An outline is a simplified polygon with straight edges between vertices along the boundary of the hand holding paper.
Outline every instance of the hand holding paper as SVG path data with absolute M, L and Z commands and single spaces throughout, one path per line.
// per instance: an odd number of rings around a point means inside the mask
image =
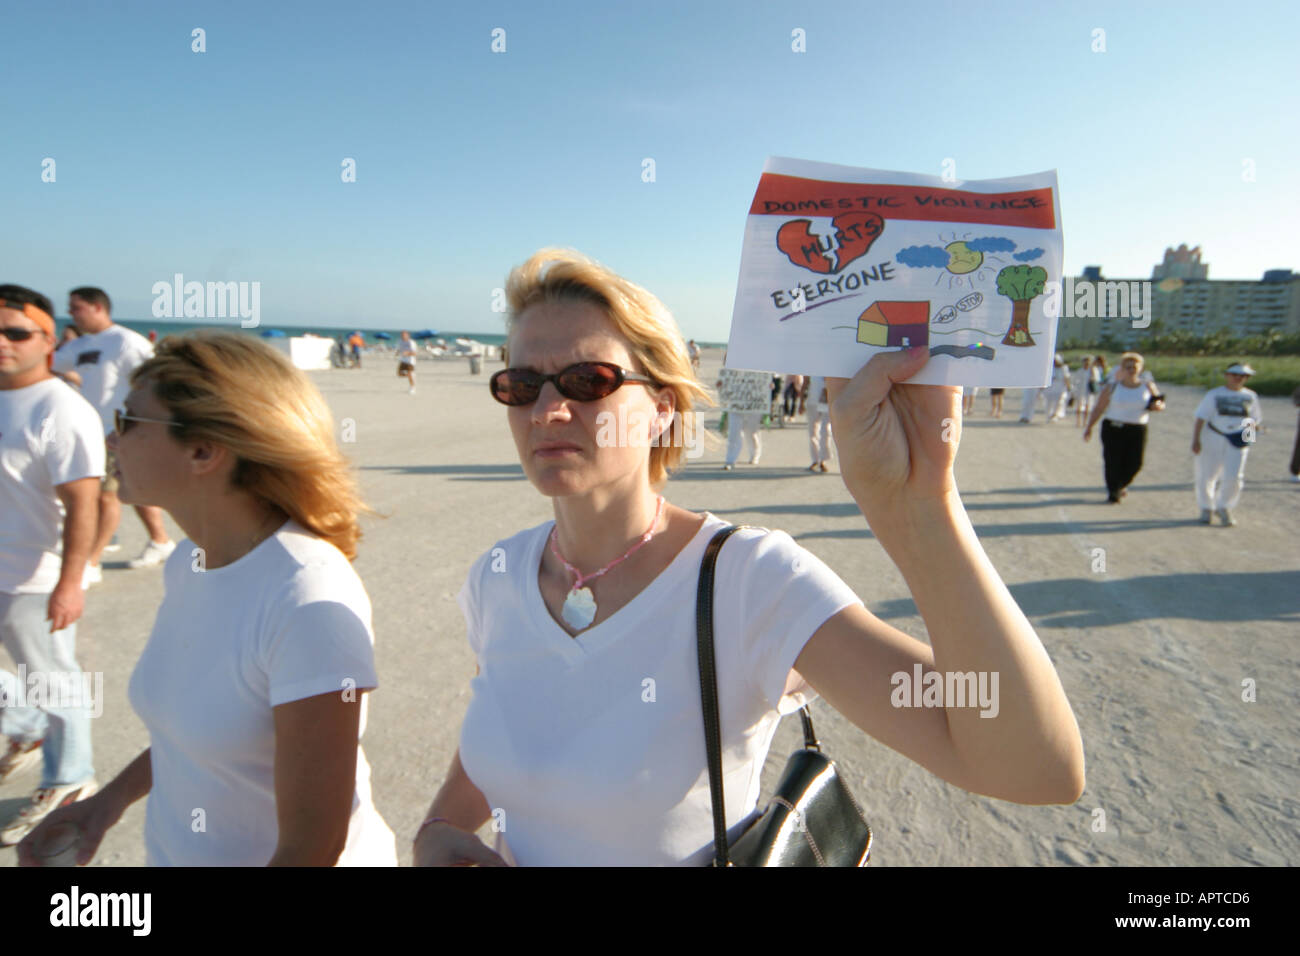
M 844 481 L 874 530 L 885 527 L 915 504 L 941 502 L 956 492 L 953 471 L 960 431 L 960 388 L 900 384 L 918 373 L 930 359 L 925 348 L 919 347 L 912 350 L 877 354 L 852 379 L 828 378 L 832 426 Z

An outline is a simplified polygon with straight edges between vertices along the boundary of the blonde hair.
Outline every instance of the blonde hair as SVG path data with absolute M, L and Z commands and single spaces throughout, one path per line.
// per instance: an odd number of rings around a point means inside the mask
M 319 391 L 285 356 L 256 339 L 236 332 L 198 331 L 162 338 L 153 356 L 131 373 L 132 384 L 146 384 L 177 420 L 170 432 L 179 442 L 210 441 L 228 448 L 237 458 L 230 484 L 281 510 L 300 525 L 335 546 L 352 561 L 360 535 L 358 512 L 371 510 L 361 501 L 351 467 L 335 443 L 331 413 Z
M 1142 355 L 1135 352 L 1130 351 L 1122 353 L 1117 363 L 1122 366 L 1125 361 L 1131 359 L 1137 362 L 1139 373 L 1143 368 L 1145 363 Z
M 523 312 L 532 305 L 577 302 L 597 306 L 632 346 L 632 356 L 658 388 L 669 388 L 675 396 L 675 410 L 681 414 L 649 450 L 649 477 L 651 485 L 658 489 L 681 464 L 684 451 L 698 429 L 692 410 L 697 404 L 711 406 L 715 403 L 696 377 L 685 342 L 672 315 L 653 294 L 576 251 L 544 247 L 510 273 L 505 287 L 509 308 L 506 331 L 512 335 Z

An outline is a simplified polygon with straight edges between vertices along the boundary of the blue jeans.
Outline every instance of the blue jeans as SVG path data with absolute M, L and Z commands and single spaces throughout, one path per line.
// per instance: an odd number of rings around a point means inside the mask
M 76 623 L 52 634 L 46 612 L 50 594 L 0 594 L 0 639 L 20 669 L 21 677 L 0 668 L 0 733 L 26 745 L 44 739 L 43 751 L 44 765 L 41 787 L 80 783 L 93 776 L 90 718 L 92 714 L 89 675 L 83 675 L 75 659 Z

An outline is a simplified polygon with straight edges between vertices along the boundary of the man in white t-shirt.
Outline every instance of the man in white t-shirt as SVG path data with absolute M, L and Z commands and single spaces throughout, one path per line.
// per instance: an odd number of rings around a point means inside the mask
M 48 362 L 55 343 L 52 303 L 45 296 L 20 286 L 0 285 L 0 638 L 20 670 L 18 676 L 0 669 L 0 734 L 5 735 L 0 756 L 0 784 L 43 760 L 42 781 L 31 801 L 0 829 L 0 845 L 15 844 L 55 807 L 86 798 L 95 792 L 91 747 L 89 682 L 75 660 L 76 622 L 84 611 L 82 576 L 96 533 L 100 479 L 104 475 L 105 452 L 99 418 L 94 409 L 77 391 L 51 373 Z
M 111 300 L 103 290 L 93 287 L 81 287 L 70 291 L 68 310 L 82 336 L 65 344 L 55 355 L 54 372 L 76 371 L 81 377 L 81 392 L 99 412 L 105 437 L 114 430 L 114 413 L 121 408 L 130 387 L 130 373 L 154 354 L 153 346 L 145 337 L 111 321 Z M 118 498 L 112 453 L 108 457 L 106 475 L 101 491 L 99 527 L 87 572 L 87 585 L 93 585 L 103 579 L 100 565 L 102 554 L 120 524 L 121 506 Z M 165 530 L 162 509 L 138 505 L 135 509 L 151 538 L 139 557 L 127 563 L 133 568 L 161 566 L 175 547 Z
M 1216 513 L 1224 526 L 1233 526 L 1237 522 L 1231 513 L 1241 498 L 1247 454 L 1261 419 L 1260 401 L 1257 394 L 1243 385 L 1254 370 L 1249 365 L 1238 363 L 1225 370 L 1225 385 L 1209 390 L 1196 409 L 1192 450 L 1196 458 L 1195 482 L 1201 523 L 1209 524 Z M 1209 433 L 1202 443 L 1203 427 Z

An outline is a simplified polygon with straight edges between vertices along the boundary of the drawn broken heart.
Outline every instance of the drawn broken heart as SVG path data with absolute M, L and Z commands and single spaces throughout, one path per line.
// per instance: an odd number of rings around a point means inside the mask
M 825 240 L 811 231 L 812 220 L 802 219 L 788 221 L 779 228 L 777 235 L 777 246 L 794 265 L 822 274 L 833 274 L 841 271 L 852 262 L 865 254 L 883 231 L 885 221 L 879 215 L 869 212 L 848 212 L 832 218 L 831 223 L 838 248 L 829 251 L 820 244 Z

